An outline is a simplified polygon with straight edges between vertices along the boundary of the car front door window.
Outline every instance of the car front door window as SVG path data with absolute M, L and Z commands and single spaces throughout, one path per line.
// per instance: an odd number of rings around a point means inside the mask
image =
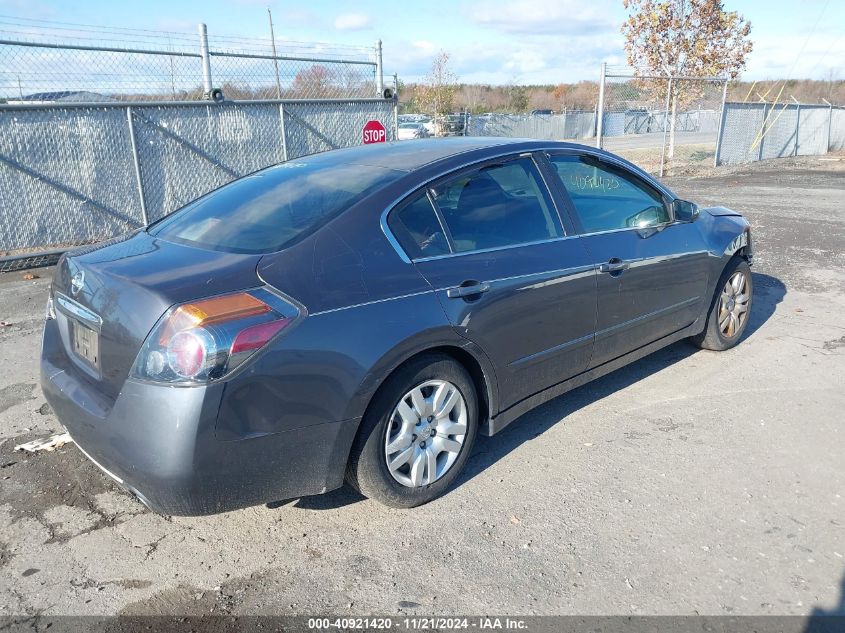
M 660 194 L 650 186 L 621 169 L 585 156 L 557 155 L 549 158 L 568 193 L 584 233 L 591 233 L 632 228 L 641 229 L 658 226 L 670 222 L 670 216 Z

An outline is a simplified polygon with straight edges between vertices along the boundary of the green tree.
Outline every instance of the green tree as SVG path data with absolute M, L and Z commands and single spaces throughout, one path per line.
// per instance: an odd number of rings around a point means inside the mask
M 526 88 L 522 86 L 514 85 L 509 88 L 509 101 L 511 109 L 516 112 L 523 112 L 528 108 L 529 98 Z

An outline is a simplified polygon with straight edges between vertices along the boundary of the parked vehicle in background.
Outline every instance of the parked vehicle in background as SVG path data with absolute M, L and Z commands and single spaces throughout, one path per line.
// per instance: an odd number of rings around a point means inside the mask
M 550 116 L 554 114 L 554 111 L 551 109 L 535 109 L 530 112 L 530 116 Z
M 458 136 L 463 135 L 465 123 L 465 114 L 450 114 L 438 119 L 439 133 L 440 136 Z
M 425 138 L 430 136 L 423 123 L 409 122 L 405 123 L 399 123 L 397 135 L 398 140 L 407 140 Z
M 633 165 L 607 152 L 569 143 L 478 138 L 455 138 L 372 145 L 326 152 L 285 162 L 229 183 L 142 230 L 108 242 L 66 253 L 56 267 L 48 301 L 41 356 L 41 380 L 46 399 L 79 448 L 110 476 L 157 512 L 182 515 L 205 514 L 332 490 L 347 481 L 365 495 L 393 507 L 414 507 L 445 493 L 461 472 L 478 433 L 495 434 L 533 407 L 685 337 L 706 349 L 725 350 L 737 344 L 747 326 L 752 300 L 750 224 L 738 213 L 721 207 L 700 210 Z

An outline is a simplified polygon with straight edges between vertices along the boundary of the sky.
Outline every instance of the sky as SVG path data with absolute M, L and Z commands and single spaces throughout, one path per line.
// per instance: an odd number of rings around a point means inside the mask
M 278 40 L 317 41 L 335 44 L 373 46 L 377 39 L 383 40 L 385 74 L 397 73 L 404 82 L 420 80 L 427 72 L 435 55 L 442 50 L 450 53 L 453 70 L 461 82 L 499 84 L 550 84 L 598 79 L 602 60 L 612 65 L 624 65 L 625 59 L 620 27 L 626 16 L 621 0 L 430 0 L 421 3 L 404 0 L 339 1 L 237 0 L 0 0 L 0 16 L 70 23 L 194 33 L 199 22 L 205 22 L 211 35 L 268 38 L 267 6 L 272 10 Z M 752 23 L 751 37 L 755 44 L 742 79 L 761 81 L 784 78 L 845 79 L 845 0 L 724 0 L 725 9 L 737 11 Z

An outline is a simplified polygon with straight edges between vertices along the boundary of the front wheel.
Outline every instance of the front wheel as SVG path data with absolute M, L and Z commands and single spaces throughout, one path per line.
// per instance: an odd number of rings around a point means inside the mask
M 746 261 L 739 259 L 728 266 L 720 279 L 704 331 L 691 340 L 702 349 L 722 351 L 733 347 L 739 342 L 747 326 L 752 305 L 753 284 L 750 268 Z
M 364 495 L 391 507 L 408 508 L 423 504 L 443 494 L 460 473 L 472 447 L 478 428 L 478 411 L 477 398 L 471 377 L 461 365 L 447 356 L 430 354 L 413 360 L 390 376 L 375 397 L 362 421 L 350 458 L 347 480 Z

